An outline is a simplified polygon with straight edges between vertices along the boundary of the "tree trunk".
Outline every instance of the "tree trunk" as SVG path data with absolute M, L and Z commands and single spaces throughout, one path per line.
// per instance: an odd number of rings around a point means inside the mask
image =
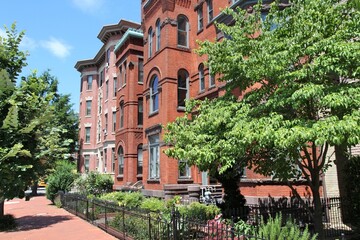
M 335 152 L 337 171 L 338 182 L 339 192 L 341 199 L 341 205 L 342 219 L 344 223 L 349 223 L 350 221 L 349 213 L 348 204 L 346 201 L 348 199 L 349 189 L 347 189 L 346 179 L 347 175 L 346 167 L 348 162 L 347 151 L 347 147 L 344 145 L 338 145 L 336 146 L 335 147 Z
M 0 199 L 0 217 L 4 216 L 4 200 L 2 199 Z
M 31 185 L 32 195 L 33 196 L 37 196 L 38 182 L 39 181 L 35 181 L 33 185 L 32 187 Z
M 314 225 L 314 229 L 317 234 L 318 232 L 318 239 L 324 239 L 323 229 L 322 214 L 322 207 L 320 195 L 319 190 L 319 186 L 316 191 L 315 189 L 313 192 L 314 216 L 313 214 Z

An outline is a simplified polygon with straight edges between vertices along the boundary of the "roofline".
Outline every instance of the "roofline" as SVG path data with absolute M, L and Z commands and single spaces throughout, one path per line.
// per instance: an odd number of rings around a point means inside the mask
M 126 41 L 127 39 L 131 37 L 138 38 L 143 38 L 144 35 L 142 31 L 137 29 L 129 28 L 122 37 L 117 43 L 115 47 L 114 52 L 116 53 Z

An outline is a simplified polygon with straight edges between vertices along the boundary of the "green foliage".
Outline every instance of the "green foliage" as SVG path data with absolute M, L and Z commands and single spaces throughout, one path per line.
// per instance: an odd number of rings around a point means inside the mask
M 189 219 L 193 219 L 200 220 L 204 221 L 214 219 L 214 217 L 220 213 L 220 209 L 214 205 L 208 205 L 202 204 L 198 202 L 194 202 L 188 205 L 179 206 L 179 208 L 178 209 L 181 215 Z
M 134 216 L 128 215 L 125 216 L 120 213 L 116 215 L 116 217 L 108 224 L 114 228 L 119 230 L 121 232 L 127 231 L 125 232 L 130 236 L 134 238 L 132 239 L 146 240 L 150 239 L 148 225 L 148 221 L 146 221 L 140 217 L 139 217 L 135 215 Z
M 307 227 L 302 231 L 296 224 L 296 223 L 290 220 L 289 219 L 286 223 L 284 227 L 282 224 L 282 216 L 278 214 L 275 218 L 271 218 L 265 223 L 262 221 L 257 231 L 258 231 L 257 235 L 269 240 L 287 239 L 288 240 L 313 240 L 317 239 L 317 235 L 311 236 L 311 235 L 308 231 Z
M 145 198 L 142 202 L 140 206 L 141 209 L 147 210 L 153 212 L 164 212 L 168 211 L 168 207 L 167 209 L 166 205 L 165 201 L 157 198 L 152 197 L 150 198 Z
M 126 194 L 123 201 L 122 200 L 121 205 L 126 207 L 127 208 L 137 208 L 141 206 L 143 199 L 144 201 L 144 196 L 139 192 L 130 192 Z
M 250 225 L 245 222 L 246 221 L 240 220 L 235 223 L 234 224 L 234 228 L 235 232 L 247 235 L 255 235 L 255 226 Z
M 74 148 L 71 147 L 76 139 L 76 134 L 77 130 L 73 127 L 76 122 L 74 114 L 67 117 L 59 115 L 71 113 L 66 110 L 70 107 L 69 98 L 64 98 L 57 93 L 57 80 L 47 71 L 38 76 L 35 71 L 26 77 L 22 77 L 18 86 L 15 85 L 18 75 L 22 71 L 22 67 L 26 66 L 26 59 L 27 53 L 20 51 L 19 46 L 24 35 L 24 32 L 17 33 L 15 24 L 13 24 L 10 29 L 6 29 L 7 37 L 0 37 L 0 183 L 0 202 L 4 199 L 11 199 L 15 197 L 24 197 L 24 191 L 32 182 L 36 182 L 41 177 L 46 176 L 55 166 L 55 161 L 65 159 L 73 153 Z M 72 119 L 68 121 L 64 120 Z
M 56 166 L 54 172 L 49 175 L 46 190 L 46 197 L 53 202 L 54 202 L 56 196 L 59 191 L 67 192 L 70 191 L 73 184 L 76 178 L 77 178 L 76 167 L 73 163 L 63 160 L 65 161 L 58 161 Z
M 110 175 L 106 174 L 101 174 L 97 172 L 90 172 L 90 173 L 83 177 L 83 176 L 79 177 L 76 181 L 75 185 L 78 190 L 81 194 L 88 195 L 93 195 L 97 197 L 105 193 L 113 192 L 112 191 L 113 181 Z
M 100 198 L 100 199 L 116 203 L 118 203 L 120 206 L 123 201 L 124 201 L 125 195 L 128 193 L 124 192 L 117 191 L 113 192 L 107 193 L 101 195 Z
M 3 215 L 5 216 L 0 216 L 0 232 L 5 231 L 11 230 L 15 228 L 16 226 L 16 224 L 15 219 L 13 215 Z
M 349 161 L 347 165 L 346 171 L 348 191 L 348 195 L 349 199 L 343 199 L 343 200 L 345 204 L 349 204 L 350 208 L 347 208 L 351 211 L 350 214 L 352 220 L 352 224 L 356 225 L 354 226 L 359 226 L 360 212 L 360 187 L 358 183 L 359 183 L 360 179 L 360 156 L 353 156 Z
M 281 10 L 276 3 L 272 4 L 265 21 L 261 20 L 262 4 L 255 5 L 251 14 L 246 10 L 235 10 L 227 9 L 223 12 L 234 19 L 234 25 L 217 24 L 218 29 L 230 37 L 217 42 L 200 42 L 199 54 L 208 56 L 208 64 L 212 71 L 226 83 L 227 95 L 212 101 L 193 101 L 186 106 L 189 114 L 168 125 L 165 141 L 174 147 L 166 151 L 167 155 L 180 159 L 187 159 L 188 164 L 198 166 L 202 170 L 218 171 L 221 175 L 229 169 L 245 167 L 252 168 L 256 172 L 286 182 L 291 186 L 289 179 L 298 179 L 304 176 L 313 194 L 315 206 L 314 216 L 316 232 L 321 233 L 320 175 L 325 172 L 330 163 L 327 154 L 329 146 L 345 146 L 345 148 L 360 143 L 360 82 L 354 79 L 360 79 L 360 11 L 354 10 L 352 1 L 322 0 L 293 0 L 290 7 Z M 241 100 L 231 97 L 234 89 L 242 92 Z

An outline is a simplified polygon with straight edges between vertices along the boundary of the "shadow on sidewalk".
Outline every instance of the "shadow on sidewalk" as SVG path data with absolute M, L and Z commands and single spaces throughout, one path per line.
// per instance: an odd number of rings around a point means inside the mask
M 73 219 L 73 217 L 71 216 L 24 216 L 16 219 L 17 227 L 14 231 L 25 231 L 44 228 L 61 222 L 66 221 Z

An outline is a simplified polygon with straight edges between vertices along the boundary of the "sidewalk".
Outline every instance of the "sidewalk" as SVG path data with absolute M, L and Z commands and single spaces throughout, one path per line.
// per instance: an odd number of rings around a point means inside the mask
M 61 240 L 65 239 L 74 240 L 112 240 L 116 239 L 95 226 L 69 213 L 63 209 L 59 209 L 43 196 L 38 196 L 30 199 L 30 201 L 25 201 L 25 199 L 15 199 L 5 202 L 5 214 L 13 214 L 18 225 L 17 229 L 10 232 L 0 232 L 0 240 Z

